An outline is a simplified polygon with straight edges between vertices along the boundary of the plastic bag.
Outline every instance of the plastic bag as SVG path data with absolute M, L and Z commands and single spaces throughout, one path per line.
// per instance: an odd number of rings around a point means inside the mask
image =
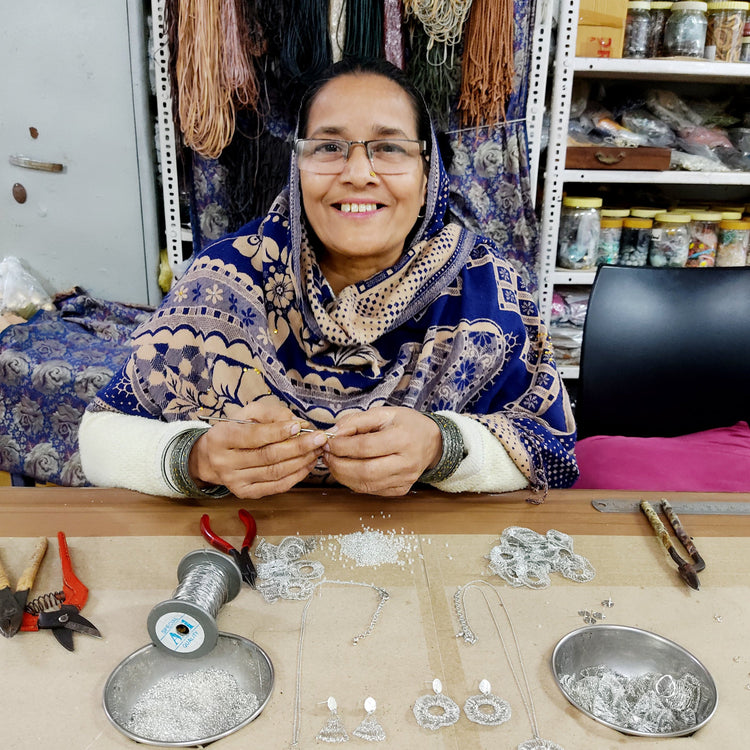
M 9 255 L 0 262 L 0 313 L 13 313 L 27 320 L 40 309 L 53 310 L 52 300 L 38 281 L 24 269 L 19 259 Z
M 676 140 L 675 135 L 670 127 L 653 114 L 642 108 L 636 108 L 622 113 L 622 124 L 633 132 L 644 135 L 648 140 L 648 144 L 653 147 L 660 147 L 664 148 L 674 146 Z

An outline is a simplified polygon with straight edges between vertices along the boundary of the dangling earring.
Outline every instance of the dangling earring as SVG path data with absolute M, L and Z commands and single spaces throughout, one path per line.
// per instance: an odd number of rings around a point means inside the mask
M 469 696 L 465 703 L 464 711 L 468 719 L 475 723 L 491 726 L 497 726 L 508 720 L 511 715 L 511 709 L 508 702 L 491 693 L 491 684 L 484 678 L 479 684 L 480 695 Z M 492 709 L 489 713 L 481 709 L 486 705 Z
M 413 711 L 418 724 L 424 728 L 435 730 L 445 726 L 449 726 L 457 722 L 460 716 L 460 710 L 457 704 L 450 698 L 442 694 L 442 682 L 436 678 L 432 682 L 434 695 L 427 694 L 417 699 L 414 704 Z M 431 713 L 429 709 L 434 706 L 439 707 L 444 712 L 436 714 Z
M 316 736 L 316 739 L 324 742 L 337 743 L 349 741 L 349 737 L 337 713 L 337 704 L 335 698 L 329 697 L 327 701 L 327 705 L 331 714 L 325 725 Z
M 371 741 L 384 741 L 386 738 L 385 732 L 374 713 L 376 708 L 376 701 L 371 697 L 367 697 L 364 702 L 364 707 L 367 715 L 353 732 L 354 735 L 364 740 Z

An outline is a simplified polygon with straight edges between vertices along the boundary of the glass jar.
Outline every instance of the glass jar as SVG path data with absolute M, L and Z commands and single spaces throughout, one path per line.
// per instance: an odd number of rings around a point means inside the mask
M 706 17 L 707 3 L 694 1 L 681 1 L 673 3 L 670 15 L 665 26 L 664 35 L 665 56 L 682 56 L 696 58 L 702 58 L 704 54 L 705 41 L 707 29 L 707 21 Z
M 650 0 L 630 0 L 627 7 L 622 58 L 647 58 L 651 26 Z
M 611 217 L 606 217 L 602 215 L 599 242 L 597 248 L 595 265 L 616 264 L 618 260 L 623 223 L 623 218 Z
M 646 219 L 653 219 L 657 214 L 666 212 L 667 208 L 647 207 L 632 207 L 630 210 L 630 216 L 632 217 Z
M 625 266 L 646 266 L 648 258 L 653 221 L 649 219 L 633 217 L 624 218 L 621 238 L 618 265 Z
M 750 248 L 750 222 L 744 221 L 722 220 L 719 225 L 719 243 L 716 258 L 716 266 L 743 266 L 748 264 L 748 252 Z
M 558 245 L 558 263 L 562 268 L 573 269 L 580 269 L 594 267 L 600 232 L 600 210 L 603 199 L 590 197 L 564 197 L 562 204 Z
M 668 18 L 670 14 L 673 1 L 666 2 L 662 0 L 653 0 L 651 3 L 651 21 L 647 57 L 661 57 L 664 53 L 663 49 L 664 29 Z
M 737 2 L 725 1 L 721 2 L 707 2 L 707 30 L 704 56 L 708 59 L 729 62 L 739 62 L 745 23 L 748 7 L 748 2 Z
M 741 50 L 740 55 L 740 62 L 750 62 L 750 36 L 744 36 L 742 40 Z
M 709 267 L 715 265 L 716 255 L 718 244 L 718 226 L 721 219 L 720 212 L 695 212 L 691 214 L 690 231 L 690 246 L 688 259 L 686 265 L 693 267 Z
M 656 267 L 684 267 L 688 259 L 690 240 L 690 234 L 688 226 L 691 220 L 690 215 L 678 213 L 667 212 L 656 215 L 652 228 L 649 255 L 649 265 Z

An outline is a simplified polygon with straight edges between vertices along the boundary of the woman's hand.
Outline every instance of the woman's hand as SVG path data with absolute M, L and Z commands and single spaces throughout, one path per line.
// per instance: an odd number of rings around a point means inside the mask
M 196 483 L 224 485 L 238 498 L 255 499 L 287 491 L 306 478 L 323 452 L 323 446 L 328 439 L 324 432 L 299 433 L 307 423 L 301 421 L 286 407 L 274 399 L 263 399 L 250 404 L 232 416 L 237 419 L 254 420 L 258 424 L 245 424 L 217 422 L 195 443 L 189 458 L 189 473 Z
M 387 496 L 405 495 L 425 470 L 436 465 L 442 456 L 442 440 L 439 428 L 434 421 L 413 409 L 402 407 L 375 407 L 367 411 L 345 416 L 336 424 L 336 435 L 326 445 L 324 457 L 332 476 L 340 483 L 357 492 Z

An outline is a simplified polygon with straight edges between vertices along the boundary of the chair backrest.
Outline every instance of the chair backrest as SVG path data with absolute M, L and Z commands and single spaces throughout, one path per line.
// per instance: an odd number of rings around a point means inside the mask
M 579 438 L 595 435 L 655 436 L 670 437 L 750 420 L 750 267 L 692 268 L 667 268 L 602 266 L 598 271 L 592 289 L 584 328 L 576 409 Z

